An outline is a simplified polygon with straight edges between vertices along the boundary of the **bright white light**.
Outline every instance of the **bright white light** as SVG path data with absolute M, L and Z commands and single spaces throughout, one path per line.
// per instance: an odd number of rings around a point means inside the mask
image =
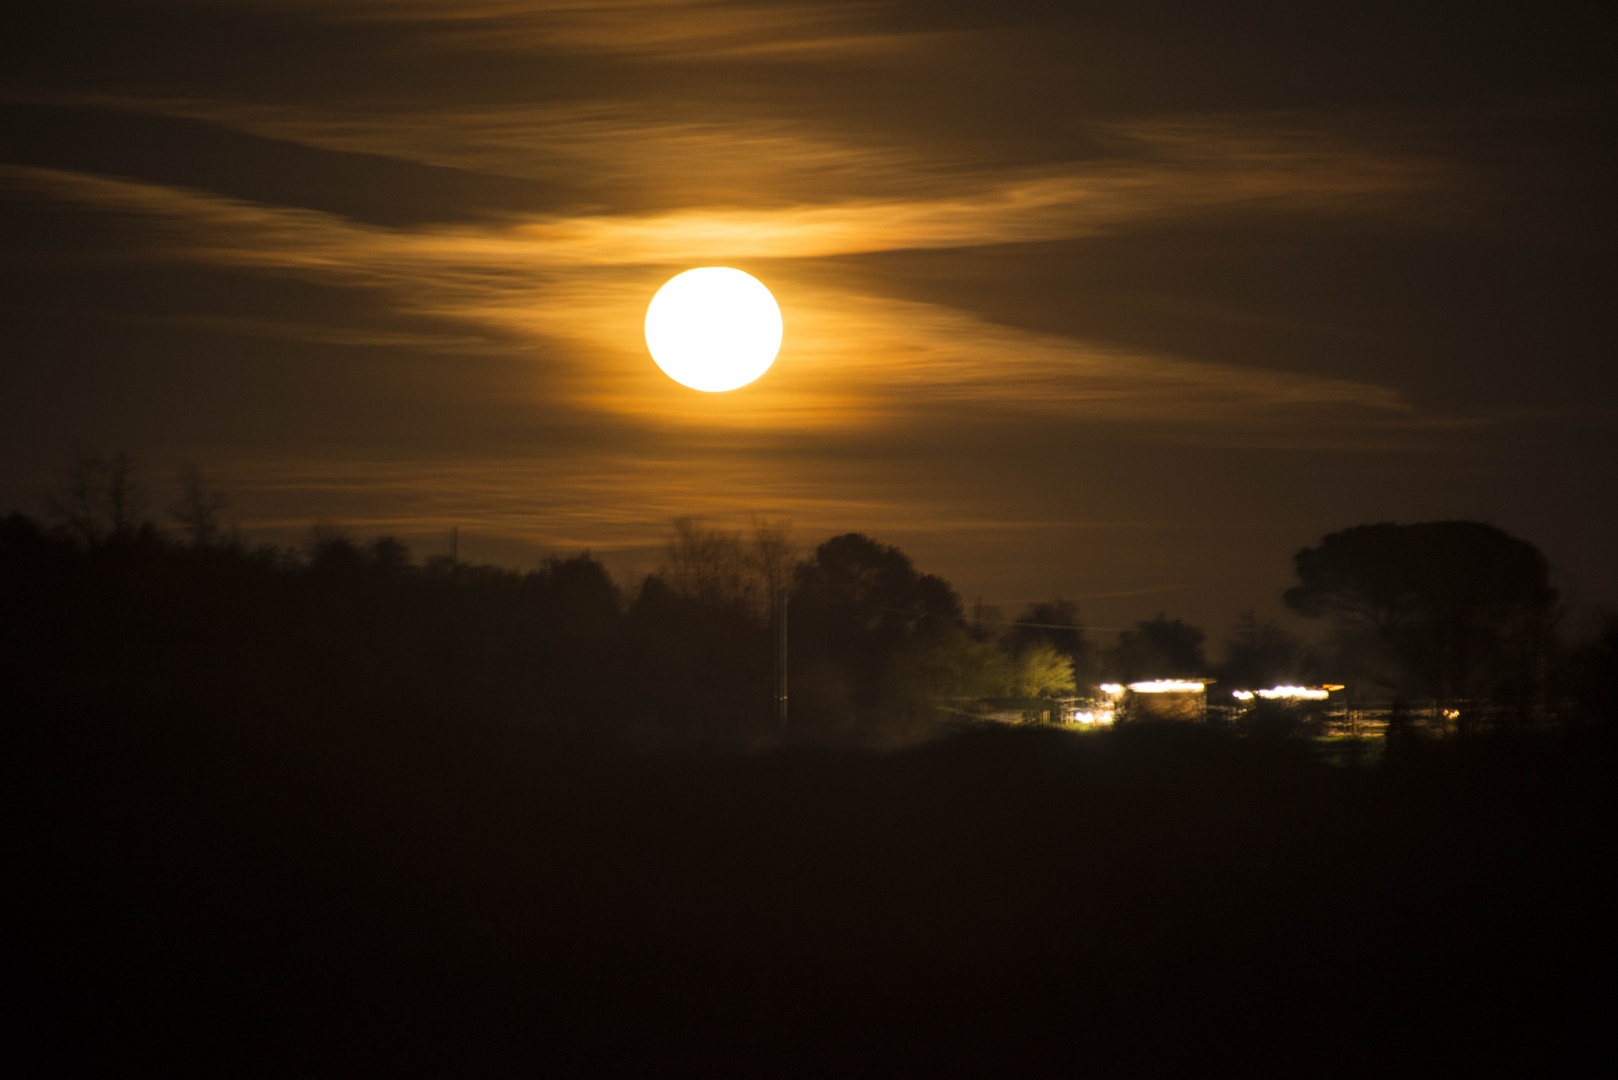
M 1261 697 L 1268 699 L 1300 699 L 1321 700 L 1329 697 L 1329 691 L 1322 689 L 1315 689 L 1298 686 L 1279 686 L 1268 689 L 1258 690 L 1257 694 Z
M 769 290 L 749 273 L 727 267 L 703 267 L 683 272 L 666 282 L 651 299 L 645 319 L 645 340 L 656 363 L 668 376 L 688 387 L 709 392 L 730 391 L 755 380 L 770 367 L 779 350 L 784 330 L 780 310 Z
M 1110 696 L 1116 696 L 1122 694 L 1124 689 L 1123 685 L 1112 683 L 1102 684 L 1098 687 L 1101 692 Z
M 1172 680 L 1152 680 L 1133 683 L 1129 684 L 1129 689 L 1137 693 L 1154 693 L 1200 691 L 1204 690 L 1204 684 L 1200 682 L 1195 682 Z
M 1251 691 L 1237 690 L 1232 692 L 1232 695 L 1235 699 L 1245 701 L 1251 700 L 1256 695 Z
M 1114 715 L 1112 710 L 1079 710 L 1072 714 L 1072 721 L 1082 724 L 1109 724 L 1113 722 Z

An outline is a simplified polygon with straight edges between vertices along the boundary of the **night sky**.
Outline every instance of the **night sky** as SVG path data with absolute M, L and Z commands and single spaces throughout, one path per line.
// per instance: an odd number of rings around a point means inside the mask
M 735 2 L 691 0 L 359 0 L 92 4 L 58 0 L 0 34 L 0 249 L 6 345 L 0 371 L 0 505 L 36 512 L 77 445 L 134 454 L 160 512 L 180 462 L 197 462 L 227 491 L 249 538 L 293 542 L 319 521 L 405 537 L 419 556 L 441 553 L 458 526 L 463 558 L 519 566 L 588 547 L 624 578 L 656 568 L 660 539 L 677 513 L 740 525 L 753 513 L 791 519 L 802 544 L 854 529 L 899 546 L 965 596 L 1007 606 L 1064 594 L 1096 625 L 1120 624 L 1165 610 L 1219 631 L 1242 608 L 1276 611 L 1294 550 L 1351 524 L 1465 517 L 1489 521 L 1542 547 L 1576 605 L 1618 601 L 1618 375 L 1614 375 L 1618 70 L 1599 4 Z M 673 273 L 708 264 L 748 270 L 778 297 L 787 331 L 777 364 L 754 385 L 716 396 L 678 386 L 653 365 L 640 334 L 647 301 Z

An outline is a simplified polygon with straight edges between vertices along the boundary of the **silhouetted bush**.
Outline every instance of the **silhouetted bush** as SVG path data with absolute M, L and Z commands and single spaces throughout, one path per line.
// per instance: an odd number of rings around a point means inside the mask
M 1155 619 L 1138 623 L 1135 630 L 1121 632 L 1108 660 L 1111 673 L 1123 682 L 1170 676 L 1195 678 L 1206 674 L 1208 665 L 1203 652 L 1204 633 L 1201 629 L 1160 613 Z
M 1328 717 L 1323 707 L 1314 702 L 1277 699 L 1273 700 L 1260 698 L 1239 712 L 1234 723 L 1237 731 L 1253 737 L 1265 739 L 1299 739 L 1314 738 L 1327 733 Z
M 1618 730 L 1618 615 L 1609 615 L 1590 638 L 1573 648 L 1564 679 L 1583 719 L 1611 730 Z

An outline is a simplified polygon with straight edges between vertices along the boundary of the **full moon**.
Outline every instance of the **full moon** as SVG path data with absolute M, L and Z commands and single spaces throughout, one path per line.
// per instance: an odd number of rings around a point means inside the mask
M 745 272 L 727 267 L 704 267 L 685 271 L 666 282 L 651 299 L 645 319 L 645 338 L 654 361 L 669 377 L 688 387 L 707 392 L 729 391 L 754 381 L 770 367 L 779 351 L 783 332 L 782 316 L 774 297 L 760 281 Z

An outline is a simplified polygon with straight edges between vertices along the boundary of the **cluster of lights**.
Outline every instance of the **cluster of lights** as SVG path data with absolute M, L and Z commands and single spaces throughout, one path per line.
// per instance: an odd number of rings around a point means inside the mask
M 1232 696 L 1238 700 L 1247 701 L 1251 700 L 1256 696 L 1267 699 L 1288 699 L 1323 700 L 1328 698 L 1330 691 L 1344 689 L 1339 685 L 1328 685 L 1318 688 L 1286 685 L 1253 691 L 1241 690 L 1233 691 Z
M 1151 680 L 1128 684 L 1127 689 L 1137 693 L 1196 692 L 1204 690 L 1205 684 L 1201 682 L 1177 680 Z M 1125 685 L 1114 683 L 1099 684 L 1098 689 L 1107 696 L 1116 697 L 1122 694 L 1126 689 Z
M 1203 681 L 1173 680 L 1150 680 L 1131 683 L 1126 686 L 1118 683 L 1104 683 L 1097 686 L 1102 695 L 1110 699 L 1117 699 L 1127 690 L 1137 693 L 1146 694 L 1184 692 L 1204 692 L 1206 685 Z M 1115 713 L 1113 708 L 1107 707 L 1094 710 L 1080 710 L 1071 714 L 1071 721 L 1082 724 L 1109 724 L 1114 722 Z

